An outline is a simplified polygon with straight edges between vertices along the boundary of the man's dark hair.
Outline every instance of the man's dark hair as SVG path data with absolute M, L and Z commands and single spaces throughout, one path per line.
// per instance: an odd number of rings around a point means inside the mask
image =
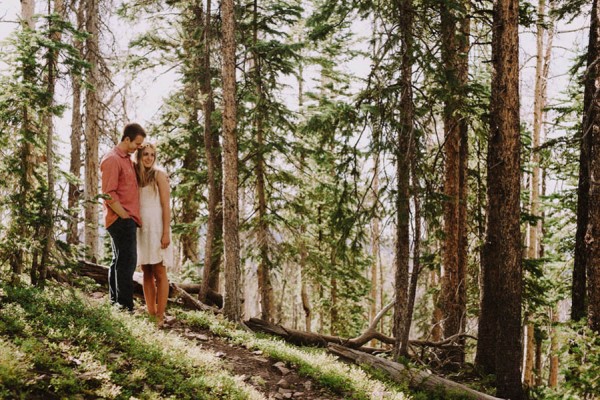
M 121 141 L 125 140 L 127 137 L 133 142 L 137 136 L 141 136 L 145 138 L 146 137 L 146 133 L 142 126 L 136 123 L 129 123 L 124 127 L 123 134 Z

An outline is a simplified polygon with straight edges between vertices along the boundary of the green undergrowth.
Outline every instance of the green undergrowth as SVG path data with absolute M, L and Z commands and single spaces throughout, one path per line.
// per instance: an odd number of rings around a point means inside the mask
M 237 329 L 232 324 L 220 317 L 202 312 L 177 311 L 178 319 L 186 321 L 188 325 L 203 329 L 207 329 L 217 335 L 228 339 L 232 342 L 253 350 L 259 350 L 274 359 L 284 362 L 297 368 L 300 374 L 310 378 L 348 399 L 395 399 L 400 400 L 409 399 L 408 390 L 388 381 L 383 381 L 376 379 L 367 372 L 356 366 L 342 363 L 322 349 L 302 347 L 291 345 L 283 341 L 262 335 L 258 335 Z
M 110 306 L 93 302 L 78 292 L 69 288 L 51 285 L 42 291 L 26 286 L 13 288 L 0 283 L 0 398 L 5 399 L 208 399 L 265 399 L 262 395 L 228 372 L 221 361 L 210 352 L 203 350 L 177 335 L 157 330 L 146 318 L 125 313 Z

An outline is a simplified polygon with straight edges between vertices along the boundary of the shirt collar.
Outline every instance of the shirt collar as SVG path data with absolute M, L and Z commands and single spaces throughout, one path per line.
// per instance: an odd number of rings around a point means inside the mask
M 114 147 L 115 151 L 120 157 L 124 158 L 128 158 L 131 156 L 122 150 L 117 146 Z

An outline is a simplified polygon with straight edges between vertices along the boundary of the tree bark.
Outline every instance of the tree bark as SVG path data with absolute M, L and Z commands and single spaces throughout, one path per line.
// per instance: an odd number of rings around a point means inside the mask
M 204 140 L 207 164 L 208 194 L 208 215 L 204 262 L 203 289 L 200 295 L 201 300 L 211 291 L 219 291 L 219 272 L 222 255 L 223 223 L 223 215 L 221 195 L 222 189 L 222 178 L 221 151 L 218 131 L 212 127 L 212 118 L 214 109 L 213 90 L 211 83 L 210 44 L 212 39 L 211 28 L 211 0 L 207 0 L 206 7 L 204 38 L 203 68 L 204 72 L 202 80 L 201 89 L 204 99 L 203 105 L 204 123 Z
M 410 193 L 409 169 L 411 157 L 409 153 L 410 143 L 414 138 L 413 122 L 414 116 L 412 97 L 413 38 L 413 5 L 412 0 L 398 0 L 395 5 L 399 24 L 401 30 L 400 34 L 402 42 L 400 81 L 401 90 L 400 109 L 400 127 L 398 131 L 395 146 L 397 190 L 395 203 L 397 213 L 394 263 L 395 269 L 395 282 L 394 291 L 397 304 L 394 311 L 393 333 L 396 340 L 394 347 L 394 357 L 397 358 L 408 354 L 408 349 L 402 346 L 402 340 L 406 323 L 407 313 L 408 287 L 408 262 L 410 255 L 409 221 L 410 217 L 409 211 Z
M 590 186 L 588 224 L 585 238 L 587 246 L 587 263 L 588 323 L 591 329 L 600 334 L 600 108 L 600 0 L 594 0 L 592 6 L 588 52 L 588 65 L 585 78 L 584 113 L 583 125 L 583 137 L 590 136 L 591 145 L 589 175 Z
M 86 256 L 93 261 L 99 259 L 99 242 L 98 223 L 99 219 L 98 192 L 99 176 L 98 172 L 99 164 L 99 155 L 98 151 L 100 131 L 100 103 L 101 83 L 99 65 L 100 60 L 99 47 L 99 0 L 86 0 L 86 30 L 89 34 L 86 40 L 86 60 L 89 64 L 87 81 L 91 86 L 86 89 L 85 100 L 85 205 L 85 234 Z
M 261 60 L 257 49 L 258 41 L 258 0 L 253 1 L 253 41 L 254 49 L 252 53 L 253 67 L 253 74 L 256 100 L 253 124 L 256 136 L 256 147 L 257 145 L 255 172 L 256 176 L 256 196 L 258 216 L 257 237 L 257 244 L 259 251 L 258 278 L 258 289 L 260 294 L 261 318 L 266 321 L 273 321 L 274 313 L 273 289 L 271 281 L 271 263 L 269 257 L 269 237 L 267 217 L 267 205 L 265 181 L 266 165 L 264 154 L 265 150 L 264 129 L 263 121 L 265 100 L 262 83 L 263 79 L 261 65 Z
M 224 106 L 223 115 L 224 184 L 223 195 L 224 217 L 224 262 L 225 278 L 224 315 L 232 321 L 239 322 L 241 318 L 240 284 L 241 272 L 239 254 L 239 215 L 238 192 L 238 149 L 236 127 L 237 122 L 236 111 L 236 102 L 235 51 L 236 47 L 235 36 L 235 23 L 234 0 L 222 0 L 222 33 L 223 37 L 222 48 L 223 102 Z
M 556 330 L 555 326 L 558 322 L 558 315 L 556 310 L 551 310 L 551 317 L 550 340 L 551 341 L 550 348 L 550 368 L 548 380 L 548 386 L 552 388 L 556 388 L 558 384 L 559 356 L 560 351 L 558 341 L 558 333 Z
M 44 123 L 46 130 L 46 155 L 47 177 L 47 190 L 45 202 L 45 208 L 43 212 L 45 215 L 45 225 L 42 230 L 42 242 L 44 246 L 41 259 L 37 273 L 32 268 L 32 278 L 34 274 L 37 286 L 43 286 L 45 282 L 48 269 L 49 260 L 54 246 L 54 228 L 55 190 L 54 151 L 53 152 L 54 140 L 54 124 L 52 108 L 54 103 L 57 69 L 58 57 L 58 51 L 56 48 L 48 49 L 47 62 L 46 88 L 49 99 L 49 103 L 50 109 L 45 112 L 44 119 Z M 54 10 L 50 10 L 50 3 L 48 12 L 58 15 L 62 19 L 66 17 L 66 9 L 63 0 L 54 0 Z M 55 43 L 59 43 L 62 38 L 61 29 L 53 30 L 52 20 L 49 20 L 50 35 L 49 39 Z
M 31 236 L 28 234 L 29 228 L 25 220 L 29 193 L 33 185 L 33 147 L 31 137 L 33 135 L 32 130 L 31 114 L 27 105 L 23 105 L 22 110 L 22 115 L 23 121 L 20 130 L 21 142 L 19 151 L 21 156 L 19 161 L 21 170 L 18 186 L 17 206 L 12 223 L 12 229 L 16 232 L 16 236 L 21 238 Z M 23 30 L 35 31 L 35 24 L 33 17 L 35 10 L 35 0 L 21 0 L 21 26 Z M 10 262 L 12 273 L 12 280 L 18 282 L 24 270 L 25 258 L 25 253 L 22 247 L 16 246 L 10 256 Z M 23 80 L 28 81 L 32 80 L 33 73 L 27 64 L 23 62 Z
M 75 179 L 75 182 L 70 181 L 68 189 L 68 206 L 69 218 L 67 230 L 67 243 L 71 245 L 78 245 L 79 241 L 78 226 L 80 215 L 77 209 L 81 195 L 79 180 L 81 176 L 81 147 L 83 132 L 83 121 L 81 111 L 81 95 L 82 91 L 81 76 L 75 73 L 71 73 L 71 78 L 73 94 L 72 107 L 71 132 L 70 142 L 71 146 L 70 153 L 70 166 L 69 171 Z M 84 18 L 84 4 L 83 0 L 75 2 L 77 23 L 77 29 L 83 30 Z M 83 58 L 83 43 L 79 40 L 75 38 L 74 46 L 77 50 L 79 56 Z
M 494 5 L 494 14 L 492 45 L 492 61 L 493 65 L 491 98 L 490 134 L 488 146 L 487 197 L 487 230 L 483 253 L 483 288 L 476 363 L 490 372 L 496 372 L 497 396 L 518 400 L 524 397 L 521 381 L 522 348 L 521 341 L 521 313 L 522 279 L 520 221 L 520 152 L 519 81 L 518 0 L 498 0 Z
M 445 2 L 441 2 L 442 56 L 445 73 L 446 98 L 444 108 L 444 125 L 445 137 L 444 150 L 446 158 L 444 188 L 446 199 L 444 206 L 444 230 L 443 263 L 441 278 L 440 308 L 443 312 L 443 323 L 444 337 L 449 337 L 460 333 L 465 325 L 466 313 L 466 250 L 460 246 L 466 246 L 466 213 L 464 209 L 466 198 L 466 163 L 467 131 L 466 116 L 460 111 L 465 108 L 461 103 L 468 77 L 468 34 L 463 37 L 463 30 L 468 29 L 469 19 L 456 14 L 466 13 L 466 10 L 451 9 Z M 458 363 L 464 362 L 464 349 L 460 349 L 454 354 L 447 354 L 451 361 Z

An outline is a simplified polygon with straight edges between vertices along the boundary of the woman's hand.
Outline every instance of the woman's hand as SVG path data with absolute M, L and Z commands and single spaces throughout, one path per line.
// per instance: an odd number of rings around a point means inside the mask
M 161 240 L 161 249 L 165 249 L 169 246 L 170 242 L 170 238 L 169 233 L 163 233 Z

